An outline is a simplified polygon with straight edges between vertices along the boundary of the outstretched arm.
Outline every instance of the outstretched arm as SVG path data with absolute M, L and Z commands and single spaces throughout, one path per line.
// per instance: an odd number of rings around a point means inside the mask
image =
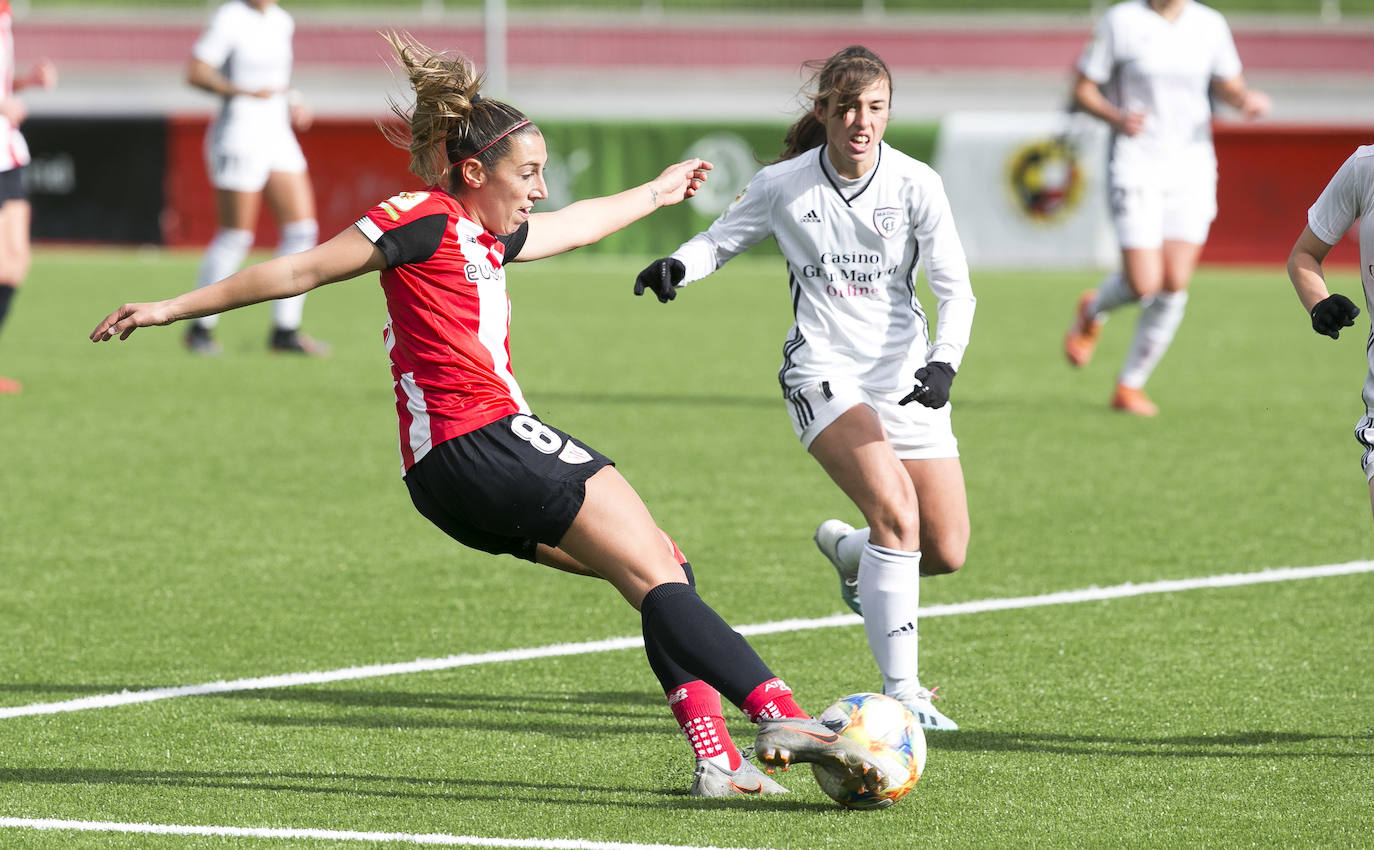
M 101 321 L 89 336 L 93 342 L 107 341 L 115 337 L 126 339 L 135 329 L 213 314 L 260 302 L 301 294 L 319 286 L 384 268 L 386 263 L 383 253 L 355 227 L 351 226 L 329 241 L 304 252 L 279 257 L 247 268 L 216 283 L 163 301 L 125 304 Z
M 593 243 L 648 215 L 659 207 L 674 204 L 694 195 L 706 179 L 711 163 L 698 159 L 691 159 L 668 167 L 654 180 L 618 194 L 576 202 L 556 211 L 535 214 L 530 217 L 528 235 L 516 261 L 529 261 L 561 253 Z

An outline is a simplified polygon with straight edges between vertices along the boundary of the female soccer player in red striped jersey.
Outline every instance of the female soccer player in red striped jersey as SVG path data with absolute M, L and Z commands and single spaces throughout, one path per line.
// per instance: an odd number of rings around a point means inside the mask
M 743 637 L 731 629 L 696 593 L 691 568 L 608 457 L 533 416 L 510 368 L 505 267 L 509 262 L 535 260 L 592 243 L 661 207 L 693 195 L 712 166 L 698 158 L 672 165 L 654 180 L 618 194 L 579 202 L 554 212 L 533 213 L 535 203 L 546 198 L 544 139 L 536 126 L 510 105 L 479 95 L 480 80 L 467 59 L 434 52 L 405 36 L 388 36 L 416 94 L 413 110 L 398 109 L 409 131 L 387 135 L 411 152 L 411 170 L 428 188 L 393 195 L 325 244 L 298 254 L 279 257 L 167 301 L 126 304 L 100 322 L 91 340 L 125 339 L 138 327 L 162 325 L 302 292 L 379 270 L 389 312 L 383 337 L 389 354 L 399 419 L 404 479 L 417 510 L 462 544 L 608 580 L 641 614 L 647 658 L 697 759 L 690 793 L 707 797 L 785 791 L 740 756 L 721 719 L 722 694 L 760 725 L 755 752 L 770 767 L 803 760 L 828 765 L 873 788 L 882 780 L 865 749 L 808 717 Z

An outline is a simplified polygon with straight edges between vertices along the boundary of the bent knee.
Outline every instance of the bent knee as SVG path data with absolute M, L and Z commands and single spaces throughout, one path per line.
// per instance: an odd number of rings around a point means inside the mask
M 23 282 L 27 275 L 30 266 L 28 254 L 24 253 L 0 260 L 0 285 L 6 285 L 18 288 Z
M 923 574 L 936 575 L 953 573 L 961 569 L 966 564 L 967 546 L 967 538 L 960 540 L 944 540 L 923 544 L 920 569 Z
M 914 510 L 908 513 L 893 512 L 869 519 L 869 540 L 875 544 L 901 550 L 917 550 L 920 546 L 920 525 Z

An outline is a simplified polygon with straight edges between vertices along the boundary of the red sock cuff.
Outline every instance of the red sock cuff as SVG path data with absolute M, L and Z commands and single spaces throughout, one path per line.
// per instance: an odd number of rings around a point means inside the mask
M 682 725 L 692 718 L 707 716 L 723 716 L 722 700 L 719 692 L 703 681 L 695 680 L 683 685 L 667 694 L 668 703 L 676 720 Z
M 745 698 L 741 707 L 751 721 L 756 722 L 761 718 L 792 717 L 809 717 L 795 702 L 791 689 L 779 678 L 775 677 L 760 684 Z

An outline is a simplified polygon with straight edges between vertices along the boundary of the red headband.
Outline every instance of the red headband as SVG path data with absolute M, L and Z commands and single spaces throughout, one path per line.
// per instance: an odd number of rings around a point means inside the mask
M 451 163 L 451 167 L 476 157 L 510 134 L 530 124 L 530 120 L 526 119 L 515 124 L 505 131 L 500 134 L 485 146 L 461 160 Z

